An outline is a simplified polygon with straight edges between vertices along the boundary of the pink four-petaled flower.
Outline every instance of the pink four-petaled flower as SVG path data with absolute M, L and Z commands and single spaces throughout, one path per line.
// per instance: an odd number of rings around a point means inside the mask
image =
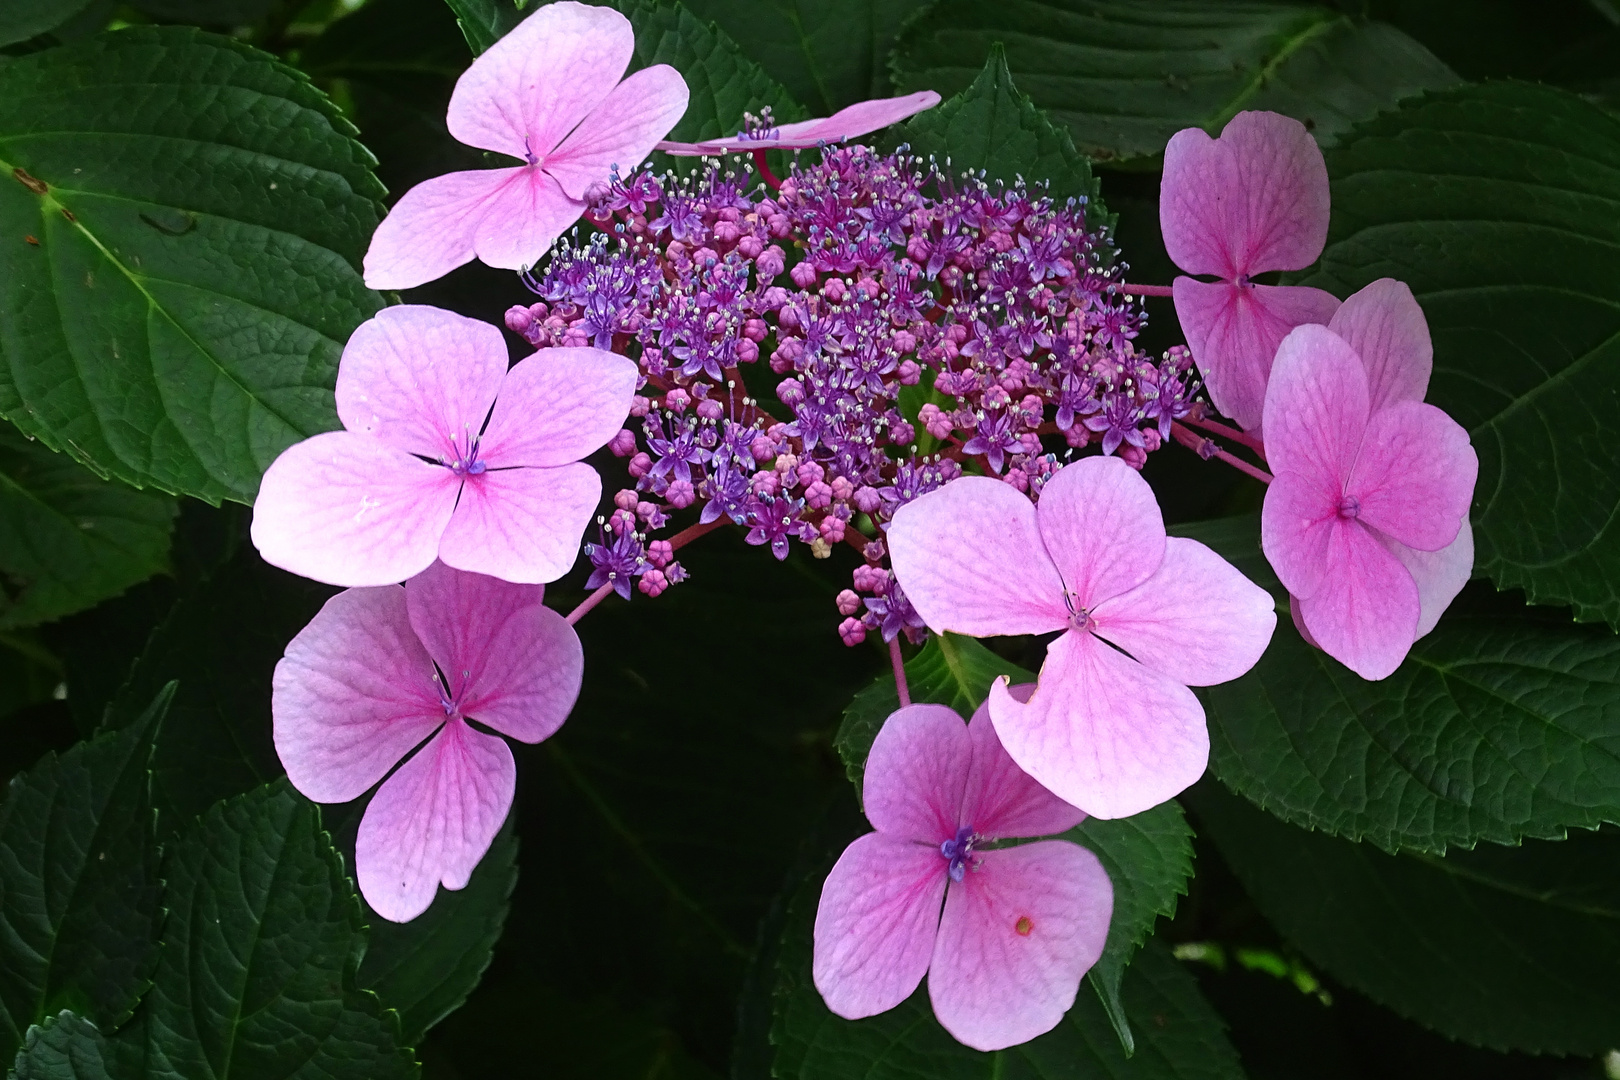
M 1309 287 L 1255 285 L 1251 278 L 1267 271 L 1304 269 L 1322 253 L 1329 221 L 1329 183 L 1321 151 L 1302 123 L 1271 112 L 1239 112 L 1215 140 L 1197 128 L 1174 134 L 1166 148 L 1160 200 L 1161 229 L 1169 258 L 1188 274 L 1217 276 L 1214 284 L 1178 276 L 1173 283 L 1174 301 L 1183 332 L 1216 408 L 1248 430 L 1261 426 L 1267 376 L 1279 342 L 1296 325 L 1327 322 L 1339 303 L 1330 293 Z
M 421 183 L 406 192 L 377 229 L 364 261 L 366 284 L 375 289 L 405 289 L 433 280 L 476 257 L 491 266 L 513 269 L 529 268 L 584 213 L 589 188 L 609 181 L 615 168 L 626 173 L 640 163 L 685 112 L 689 90 L 679 73 L 667 65 L 653 65 L 619 81 L 635 50 L 630 21 L 614 9 L 561 0 L 541 7 L 477 59 L 458 80 L 448 108 L 449 132 L 463 143 L 513 157 L 525 164 L 505 168 L 455 172 Z
M 1479 465 L 1466 431 L 1441 410 L 1423 402 L 1432 366 L 1432 347 L 1423 313 L 1405 284 L 1381 278 L 1346 300 L 1327 326 L 1303 326 L 1290 333 L 1278 349 L 1265 402 L 1265 447 L 1274 478 L 1267 491 L 1262 514 L 1262 547 L 1293 599 L 1292 610 L 1304 636 L 1366 679 L 1383 679 L 1397 668 L 1416 639 L 1426 634 L 1469 578 L 1473 561 L 1472 533 L 1467 516 Z
M 275 745 L 293 786 L 318 803 L 351 801 L 387 776 L 364 812 L 356 845 L 356 872 L 361 891 L 374 910 L 391 921 L 409 921 L 429 906 L 441 881 L 449 889 L 462 889 L 508 814 L 515 786 L 515 761 L 505 741 L 469 726 L 469 718 L 522 742 L 537 743 L 557 731 L 572 708 L 581 686 L 583 663 L 580 641 L 562 617 L 542 604 L 543 587 L 512 584 L 436 564 L 404 585 L 349 589 L 332 598 L 289 644 L 274 673 L 272 703 Z M 389 770 L 421 745 L 391 776 Z
M 337 413 L 346 430 L 316 435 L 285 450 L 264 474 L 252 522 L 252 539 L 266 561 L 300 575 L 346 587 L 398 583 L 424 570 L 438 558 L 457 568 L 527 584 L 555 580 L 571 566 L 602 489 L 599 474 L 579 460 L 608 442 L 628 414 L 637 377 L 636 365 L 625 357 L 591 348 L 553 347 L 508 367 L 506 340 L 494 326 L 431 307 L 399 306 L 386 309 L 355 331 L 344 351 L 336 384 Z
M 1045 787 L 1095 817 L 1114 818 L 1136 814 L 1172 797 L 1197 780 L 1206 766 L 1209 744 L 1203 709 L 1188 686 L 1220 683 L 1240 676 L 1259 660 L 1276 624 L 1272 597 L 1200 542 L 1167 536 L 1153 491 L 1139 473 L 1116 457 L 1086 457 L 1057 471 L 1042 489 L 1038 506 L 1005 483 L 985 477 L 963 477 L 900 508 L 887 534 L 895 575 L 929 629 L 980 636 L 1064 633 L 1050 644 L 1033 697 L 1021 703 L 999 679 L 989 696 L 990 717 L 1013 760 Z
M 1020 771 L 1002 747 L 982 705 L 968 725 L 948 707 L 919 703 L 892 713 L 874 741 L 864 770 L 864 811 L 876 830 L 851 843 L 824 884 L 815 924 L 813 979 L 832 1012 L 853 1020 L 886 1011 L 908 998 L 927 973 L 932 1008 L 943 1027 L 962 1043 L 987 1052 L 1024 1042 L 1053 1028 L 1072 1004 L 1081 978 L 1102 954 L 1112 913 L 1113 886 L 1095 855 L 1072 842 L 1055 840 L 987 850 L 984 845 L 1000 839 L 1047 836 L 1073 828 L 1085 817 Z
M 657 149 L 676 156 L 701 156 L 775 149 L 787 150 L 808 149 L 856 138 L 884 128 L 938 104 L 941 98 L 938 93 L 928 90 L 896 97 L 863 101 L 849 106 L 829 117 L 761 127 L 740 132 L 736 136 L 715 138 L 696 143 L 659 142 Z

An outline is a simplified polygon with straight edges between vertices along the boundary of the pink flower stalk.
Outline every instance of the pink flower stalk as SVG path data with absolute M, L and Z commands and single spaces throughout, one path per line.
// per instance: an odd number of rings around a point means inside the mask
M 753 121 L 735 136 L 707 140 L 698 143 L 660 142 L 656 148 L 675 156 L 697 156 L 752 152 L 773 149 L 790 150 L 814 148 L 859 137 L 889 126 L 938 104 L 941 99 L 939 93 L 929 90 L 891 98 L 862 101 L 849 106 L 826 118 L 818 118 L 777 126 L 772 124 L 768 112 L 757 121 Z
M 628 174 L 685 113 L 689 90 L 679 73 L 667 65 L 654 65 L 620 81 L 635 49 L 631 23 L 616 10 L 561 0 L 541 7 L 474 61 L 458 80 L 446 116 L 450 133 L 463 143 L 525 161 L 516 167 L 449 173 L 413 187 L 396 204 L 376 231 L 364 261 L 366 284 L 375 289 L 408 289 L 439 277 L 476 257 L 490 266 L 526 270 L 585 212 L 587 192 L 595 185 L 607 185 L 615 169 Z
M 555 580 L 571 566 L 602 489 L 597 473 L 579 460 L 611 440 L 628 414 L 638 369 L 624 357 L 594 349 L 562 347 L 544 350 L 509 368 L 505 339 L 496 327 L 423 305 L 387 308 L 357 329 L 344 350 L 336 385 L 337 413 L 346 430 L 318 434 L 285 450 L 265 472 L 254 510 L 251 537 L 266 561 L 303 576 L 342 586 L 392 585 L 423 571 L 438 558 L 455 568 L 529 584 Z
M 1235 679 L 1259 661 L 1276 623 L 1272 597 L 1201 543 L 1168 537 L 1149 483 L 1119 458 L 1095 456 L 1070 463 L 1047 479 L 1037 506 L 1005 483 L 986 477 L 962 477 L 898 510 L 887 534 L 894 571 L 913 607 L 930 629 L 980 636 L 1064 633 L 1049 645 L 1035 692 L 1023 703 L 998 679 L 987 702 L 1001 742 L 1020 767 L 1059 797 L 1102 819 L 1133 815 L 1171 798 L 1198 779 L 1207 763 L 1209 741 L 1203 710 L 1188 685 L 1209 685 Z
M 272 703 L 275 745 L 293 786 L 318 803 L 350 802 L 385 778 L 361 818 L 356 848 L 356 873 L 362 893 L 375 912 L 395 922 L 410 921 L 429 906 L 440 883 L 451 890 L 463 888 L 508 814 L 515 788 L 515 762 L 505 741 L 469 726 L 469 718 L 522 742 L 537 743 L 553 734 L 568 716 L 581 688 L 583 665 L 581 643 L 564 618 L 542 604 L 543 587 L 514 585 L 436 564 L 402 586 L 349 589 L 332 598 L 288 646 L 274 673 Z
M 1177 316 L 1215 407 L 1248 431 L 1261 425 L 1267 377 L 1279 342 L 1296 325 L 1327 322 L 1339 304 L 1331 294 L 1315 288 L 1254 285 L 1252 277 L 1270 271 L 1303 269 L 1319 257 L 1325 242 L 1329 218 L 1329 183 L 1321 151 L 1307 130 L 1296 120 L 1270 112 L 1239 112 L 1215 140 L 1196 127 L 1175 133 L 1166 147 L 1160 202 L 1161 230 L 1171 261 L 1188 273 L 1220 278 L 1212 284 L 1177 276 L 1172 285 Z
M 1423 403 L 1432 366 L 1432 347 L 1423 313 L 1405 284 L 1381 278 L 1346 300 L 1327 326 L 1303 326 L 1290 333 L 1279 348 L 1265 402 L 1266 448 L 1274 479 L 1267 490 L 1262 515 L 1262 548 L 1293 599 L 1291 608 L 1304 637 L 1368 680 L 1384 679 L 1398 667 L 1415 640 L 1430 631 L 1472 573 L 1473 543 L 1467 516 L 1479 466 L 1467 432 L 1440 409 Z
M 853 1020 L 887 1011 L 911 996 L 926 972 L 934 1014 L 952 1037 L 985 1052 L 1021 1043 L 1053 1029 L 1074 1002 L 1080 979 L 1102 954 L 1113 909 L 1113 886 L 1095 854 L 1073 843 L 1057 839 L 985 851 L 982 845 L 994 840 L 1051 835 L 1072 828 L 1085 817 L 1022 773 L 1003 749 L 983 705 L 966 726 L 958 714 L 943 705 L 906 705 L 890 716 L 872 744 L 865 770 L 863 807 L 876 831 L 856 839 L 843 853 L 824 884 L 814 930 L 813 980 L 831 1011 Z

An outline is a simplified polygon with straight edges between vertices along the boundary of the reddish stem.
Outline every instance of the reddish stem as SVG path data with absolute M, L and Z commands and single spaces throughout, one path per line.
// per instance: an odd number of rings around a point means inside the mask
M 1224 424 L 1206 419 L 1195 419 L 1187 416 L 1183 422 L 1189 425 L 1200 428 L 1214 434 L 1231 439 L 1251 449 L 1263 459 L 1265 458 L 1263 442 L 1254 436 Z
M 672 550 L 677 550 L 694 540 L 726 524 L 729 519 L 722 517 L 712 522 L 692 525 L 673 536 L 670 540 Z M 570 625 L 574 625 L 588 613 L 603 601 L 614 589 L 614 583 L 608 583 L 599 587 L 565 617 L 565 621 Z
M 1224 450 L 1217 448 L 1211 456 L 1268 485 L 1274 479 L 1269 473 L 1250 464 Z M 1203 444 L 1211 441 L 1186 427 L 1177 421 L 1172 427 L 1172 436 L 1184 445 L 1198 452 Z
M 889 641 L 889 648 L 899 702 L 902 708 L 912 704 L 904 669 L 904 665 L 898 635 Z
M 767 185 L 773 190 L 780 190 L 781 182 L 769 169 L 766 159 L 766 151 L 762 149 L 752 151 L 752 156 L 756 169 Z
M 1119 286 L 1120 291 L 1128 295 L 1133 295 L 1163 297 L 1173 297 L 1173 290 L 1171 286 L 1161 286 L 1126 283 L 1121 282 Z

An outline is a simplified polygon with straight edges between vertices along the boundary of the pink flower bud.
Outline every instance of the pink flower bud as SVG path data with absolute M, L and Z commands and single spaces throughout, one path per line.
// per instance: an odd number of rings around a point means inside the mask
M 752 456 L 756 461 L 762 463 L 772 460 L 777 452 L 776 441 L 765 434 L 759 434 L 751 441 L 749 449 Z
M 721 245 L 734 245 L 742 235 L 742 231 L 736 223 L 732 221 L 721 220 L 716 223 L 713 230 L 715 239 Z
M 736 343 L 734 350 L 736 358 L 740 363 L 752 363 L 758 360 L 759 354 L 759 348 L 755 341 L 744 337 Z
M 765 247 L 764 241 L 755 234 L 744 235 L 738 242 L 735 250 L 746 259 L 756 259 L 761 254 Z
M 608 447 L 614 456 L 622 458 L 628 456 L 634 452 L 636 444 L 635 434 L 627 429 L 620 429 L 608 443 Z
M 854 493 L 854 484 L 846 477 L 840 476 L 833 479 L 830 484 L 834 499 L 840 501 L 848 501 Z
M 622 489 L 613 495 L 613 502 L 616 508 L 629 512 L 634 513 L 640 501 L 639 493 L 633 489 Z
M 767 225 L 770 235 L 777 238 L 787 237 L 791 230 L 791 220 L 785 215 L 778 213 L 767 216 Z
M 507 310 L 504 317 L 506 327 L 514 333 L 526 334 L 534 324 L 534 320 L 527 307 L 522 305 L 516 305 Z
M 812 509 L 821 510 L 831 505 L 832 499 L 832 490 L 824 481 L 816 480 L 806 485 L 804 495 L 808 506 Z
M 1088 444 L 1090 434 L 1083 424 L 1076 422 L 1069 429 L 1063 432 L 1067 444 L 1074 448 L 1081 448 Z
M 1162 438 L 1157 427 L 1151 427 L 1142 431 L 1143 449 L 1147 452 L 1157 451 L 1162 445 Z
M 563 336 L 561 344 L 565 347 L 581 348 L 586 347 L 590 344 L 590 340 L 585 331 L 580 326 L 570 326 Z
M 1010 468 L 1000 479 L 1020 492 L 1028 492 L 1028 476 L 1021 468 Z
M 777 473 L 785 473 L 796 470 L 798 465 L 798 457 L 790 453 L 781 453 L 776 458 L 772 467 Z
M 908 386 L 917 385 L 920 380 L 921 368 L 915 361 L 908 359 L 901 362 L 896 369 L 896 374 L 901 385 Z
M 1123 444 L 1118 451 L 1118 456 L 1134 469 L 1141 470 L 1145 464 L 1147 457 L 1146 451 L 1139 447 L 1129 444 Z
M 646 571 L 640 578 L 637 584 L 638 590 L 650 598 L 658 596 L 668 588 L 669 583 L 667 577 L 660 569 L 655 568 Z
M 839 592 L 836 598 L 837 609 L 841 615 L 850 616 L 861 610 L 862 602 L 859 596 L 851 590 L 846 589 Z
M 907 354 L 916 350 L 917 340 L 914 334 L 907 330 L 899 330 L 892 338 L 893 345 L 898 353 Z
M 708 420 L 718 420 L 724 415 L 724 406 L 720 401 L 712 399 L 705 399 L 698 402 L 695 412 L 701 417 Z
M 864 564 L 854 570 L 852 576 L 852 583 L 856 591 L 883 595 L 887 590 L 889 579 L 887 571 L 879 567 L 868 564 Z
M 761 251 L 756 260 L 756 274 L 760 280 L 767 281 L 775 278 L 781 274 L 785 268 L 786 262 L 785 253 L 780 246 L 774 244 Z
M 762 470 L 753 474 L 751 481 L 751 489 L 758 498 L 767 498 L 776 495 L 780 488 L 780 479 L 774 471 Z
M 651 402 L 649 398 L 639 394 L 632 397 L 630 411 L 630 415 L 636 417 L 645 417 L 651 409 Z
M 915 441 L 915 431 L 913 425 L 904 421 L 898 421 L 891 426 L 890 439 L 895 445 L 906 446 Z
M 661 569 L 669 564 L 673 560 L 674 552 L 672 544 L 667 540 L 655 540 L 648 545 L 647 552 L 648 561 L 655 567 Z
M 916 263 L 920 265 L 926 265 L 931 255 L 931 249 L 927 240 L 921 236 L 914 235 L 909 238 L 906 250 L 909 257 Z
M 838 632 L 844 644 L 851 647 L 858 645 L 864 642 L 866 635 L 866 628 L 863 622 L 851 617 L 843 620 L 838 627 Z
M 695 488 L 690 481 L 676 479 L 671 482 L 664 496 L 673 508 L 684 509 L 692 505 L 696 498 Z
M 664 407 L 677 414 L 685 411 L 691 402 L 690 394 L 679 386 L 668 391 L 665 396 Z
M 797 474 L 801 484 L 807 485 L 824 480 L 825 470 L 820 464 L 812 461 L 803 461 L 797 465 Z
M 842 543 L 847 526 L 843 519 L 830 515 L 822 519 L 818 526 L 820 537 L 833 544 Z
M 817 278 L 816 270 L 806 261 L 802 261 L 791 270 L 790 276 L 796 286 L 802 289 L 809 289 L 815 285 Z
M 883 501 L 876 488 L 869 486 L 862 486 L 854 492 L 854 506 L 862 512 L 869 514 L 876 511 Z
M 823 286 L 821 292 L 823 296 L 833 303 L 843 302 L 847 294 L 847 286 L 843 278 L 834 277 L 829 279 Z
M 1010 395 L 999 385 L 993 384 L 984 391 L 980 401 L 984 408 L 993 410 L 1003 408 L 1010 403 Z
M 620 509 L 613 512 L 608 521 L 608 526 L 611 531 L 618 535 L 635 532 L 636 517 L 630 512 Z
M 650 456 L 644 452 L 639 452 L 632 457 L 627 467 L 628 474 L 635 479 L 640 479 L 650 471 L 652 464 Z

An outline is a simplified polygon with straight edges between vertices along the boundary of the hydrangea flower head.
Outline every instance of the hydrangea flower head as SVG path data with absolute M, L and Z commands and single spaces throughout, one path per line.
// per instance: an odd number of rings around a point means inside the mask
M 602 489 L 597 473 L 579 460 L 611 439 L 628 413 L 637 377 L 635 365 L 621 356 L 581 346 L 549 350 L 508 368 L 506 341 L 496 327 L 429 306 L 398 306 L 386 309 L 357 329 L 344 350 L 336 385 L 337 413 L 346 430 L 319 434 L 284 450 L 264 475 L 254 511 L 251 537 L 266 561 L 303 576 L 341 586 L 395 584 L 424 570 L 438 558 L 456 568 L 528 584 L 555 580 L 571 566 Z
M 889 126 L 940 103 L 940 95 L 931 89 L 901 96 L 857 102 L 828 117 L 777 125 L 773 124 L 768 113 L 747 126 L 735 136 L 706 140 L 696 143 L 660 142 L 656 148 L 675 156 L 700 156 L 774 149 L 791 150 L 815 148 L 859 137 Z
M 1019 766 L 1055 794 L 1098 818 L 1129 817 L 1172 797 L 1198 779 L 1206 766 L 1209 744 L 1204 712 L 1189 687 L 1234 680 L 1257 662 L 1276 626 L 1273 598 L 1208 548 L 1192 539 L 1168 537 L 1149 483 L 1119 458 L 1093 456 L 1065 466 L 1046 481 L 1037 505 L 996 479 L 965 476 L 899 509 L 888 533 L 894 573 L 929 629 L 979 636 L 1064 633 L 1050 644 L 1034 693 L 1023 703 L 999 679 L 987 702 L 1000 739 Z
M 1296 325 L 1327 322 L 1339 303 L 1330 293 L 1310 287 L 1254 285 L 1253 276 L 1270 271 L 1304 269 L 1322 253 L 1329 221 L 1329 183 L 1321 151 L 1307 130 L 1295 119 L 1268 112 L 1240 112 L 1215 139 L 1196 127 L 1178 132 L 1167 143 L 1160 199 L 1161 228 L 1170 260 L 1189 274 L 1219 278 L 1211 284 L 1183 276 L 1173 280 L 1173 295 L 1178 317 L 1215 407 L 1248 430 L 1261 425 L 1267 375 L 1279 342 Z
M 1473 561 L 1472 533 L 1467 518 L 1479 464 L 1466 431 L 1441 410 L 1423 402 L 1432 365 L 1432 347 L 1421 310 L 1405 284 L 1381 278 L 1347 300 L 1327 326 L 1303 326 L 1289 334 L 1278 351 L 1265 404 L 1266 449 L 1274 475 L 1262 511 L 1262 547 L 1294 601 L 1291 607 L 1305 637 L 1367 679 L 1383 679 L 1397 668 L 1416 639 L 1426 634 L 1469 578 Z
M 512 269 L 528 268 L 585 212 L 587 191 L 608 182 L 615 168 L 628 172 L 640 163 L 687 109 L 688 89 L 680 74 L 667 65 L 652 65 L 620 81 L 634 51 L 634 34 L 629 19 L 612 9 L 562 0 L 541 7 L 474 61 L 458 81 L 447 112 L 450 133 L 465 144 L 507 155 L 524 163 L 515 167 L 450 173 L 415 186 L 400 199 L 376 231 L 364 261 L 366 284 L 375 289 L 407 289 L 437 278 L 476 257 L 488 265 Z
M 853 1020 L 886 1011 L 910 997 L 926 973 L 932 1007 L 941 1025 L 962 1043 L 986 1052 L 1021 1043 L 1053 1029 L 1073 1003 L 1081 977 L 1101 956 L 1113 909 L 1113 886 L 1096 856 L 1074 843 L 1057 839 L 987 850 L 993 840 L 1052 835 L 1076 826 L 1084 817 L 1020 771 L 1002 747 L 983 705 L 966 726 L 953 709 L 922 703 L 892 713 L 875 739 L 865 768 L 864 806 L 875 831 L 857 839 L 843 853 L 824 885 L 814 929 L 813 979 L 831 1011 Z
M 462 889 L 508 814 L 515 786 L 514 756 L 502 738 L 474 729 L 468 719 L 523 742 L 538 743 L 560 728 L 578 696 L 584 670 L 581 643 L 564 618 L 542 604 L 543 587 L 516 585 L 436 564 L 404 585 L 349 589 L 332 598 L 291 642 L 274 672 L 272 704 L 275 746 L 293 785 L 316 802 L 341 803 L 358 797 L 387 775 L 361 818 L 356 849 L 356 874 L 361 891 L 373 909 L 393 922 L 411 920 L 429 906 L 441 881 L 449 889 Z

